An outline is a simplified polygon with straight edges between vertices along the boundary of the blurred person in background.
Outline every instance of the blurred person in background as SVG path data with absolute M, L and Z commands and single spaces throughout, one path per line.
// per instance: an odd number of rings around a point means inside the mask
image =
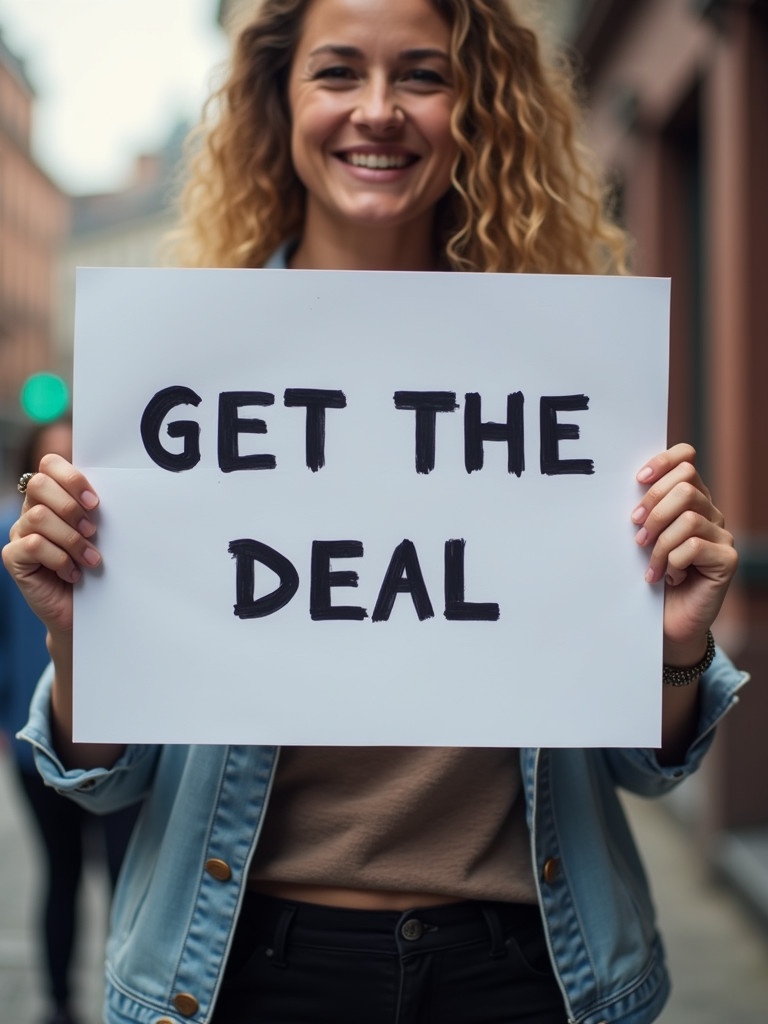
M 38 935 L 44 952 L 49 1008 L 45 1024 L 74 1024 L 71 995 L 70 972 L 77 935 L 77 904 L 85 853 L 104 855 L 111 888 L 115 883 L 136 815 L 135 807 L 100 818 L 90 814 L 46 785 L 35 768 L 32 747 L 14 737 L 26 720 L 31 696 L 49 657 L 46 647 L 46 626 L 34 615 L 9 575 L 0 568 L 0 747 L 9 749 L 20 791 L 40 837 L 44 872 L 40 894 Z M 30 429 L 18 452 L 18 464 L 26 469 L 37 465 L 45 452 L 53 452 L 71 459 L 72 441 L 71 419 L 66 416 Z M 0 535 L 5 539 L 18 516 L 21 498 L 0 508 Z

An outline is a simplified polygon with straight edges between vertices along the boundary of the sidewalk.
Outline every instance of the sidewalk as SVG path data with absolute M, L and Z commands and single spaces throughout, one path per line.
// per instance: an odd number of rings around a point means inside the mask
M 768 936 L 753 923 L 729 888 L 714 885 L 688 839 L 665 807 L 632 798 L 627 803 L 652 881 L 668 950 L 675 991 L 660 1024 L 766 1024 L 768 1020 Z M 23 818 L 6 759 L 0 754 L 0 1009 L 1 1024 L 40 1024 L 44 1005 L 33 937 L 29 925 L 34 895 L 34 881 L 37 865 L 27 823 Z M 78 960 L 76 984 L 83 1024 L 100 1022 L 101 965 L 106 913 L 106 881 L 92 872 L 85 887 L 83 910 L 87 924 Z
M 625 800 L 653 887 L 661 930 L 665 940 L 673 986 L 672 996 L 660 1020 L 662 1024 L 768 1024 L 768 933 L 758 926 L 727 884 L 717 884 L 687 835 L 663 804 L 632 797 Z

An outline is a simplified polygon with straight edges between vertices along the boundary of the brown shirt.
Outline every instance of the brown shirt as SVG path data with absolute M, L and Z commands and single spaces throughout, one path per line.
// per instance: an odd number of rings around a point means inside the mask
M 517 750 L 491 748 L 287 747 L 282 750 L 263 831 L 250 871 L 250 882 L 300 883 L 350 888 L 439 894 L 451 898 L 536 902 L 536 897 Z

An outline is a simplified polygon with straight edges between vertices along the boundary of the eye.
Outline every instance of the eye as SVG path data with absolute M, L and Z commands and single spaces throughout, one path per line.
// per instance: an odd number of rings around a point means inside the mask
M 451 85 L 445 75 L 432 68 L 422 67 L 416 67 L 404 72 L 402 76 L 402 81 L 417 88 L 426 89 L 431 89 L 445 87 Z
M 342 84 L 355 80 L 357 76 L 351 67 L 343 65 L 332 65 L 318 70 L 313 76 L 314 79 L 324 81 L 330 83 L 337 83 Z

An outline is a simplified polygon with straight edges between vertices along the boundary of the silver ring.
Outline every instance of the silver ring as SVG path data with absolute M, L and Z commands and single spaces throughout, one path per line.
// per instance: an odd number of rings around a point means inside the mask
M 17 489 L 21 495 L 25 495 L 26 493 L 29 482 L 35 474 L 35 472 L 25 472 L 20 478 L 17 485 Z

